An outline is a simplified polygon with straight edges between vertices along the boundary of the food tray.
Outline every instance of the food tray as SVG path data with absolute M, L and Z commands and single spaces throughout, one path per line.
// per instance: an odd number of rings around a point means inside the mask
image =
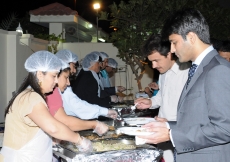
M 68 145 L 63 146 L 62 144 L 60 148 L 58 151 L 54 151 L 55 154 L 60 154 L 57 156 L 70 160 L 71 158 L 71 162 L 114 162 L 127 161 L 127 158 L 131 160 L 133 162 L 138 162 L 143 160 L 147 162 L 158 162 L 158 161 L 161 157 L 163 153 L 163 151 L 158 149 L 151 145 L 146 144 L 142 145 L 136 145 L 134 140 L 127 139 L 123 139 L 113 140 L 108 139 L 106 140 L 102 140 L 104 144 L 105 143 L 121 143 L 129 145 L 135 145 L 136 148 L 134 149 L 128 149 L 111 151 L 95 152 L 88 154 L 81 153 L 76 150 L 73 150 L 70 148 L 74 146 L 67 146 L 72 144 L 71 143 L 67 143 Z
M 109 144 L 113 146 L 114 145 L 116 145 L 120 143 L 122 147 L 123 146 L 127 145 L 132 146 L 134 147 L 126 147 L 126 148 L 130 149 L 143 148 L 153 148 L 153 146 L 147 144 L 141 145 L 137 145 L 135 144 L 135 140 L 132 138 L 128 139 L 106 139 L 102 140 L 92 141 L 93 145 L 95 143 L 101 142 L 102 144 L 109 145 Z M 73 152 L 73 154 L 80 154 L 77 149 L 75 145 L 70 142 L 64 141 L 63 140 L 60 144 L 61 147 L 68 150 L 69 151 Z M 126 150 L 128 149 L 117 148 L 116 146 L 115 150 L 112 146 L 111 148 L 108 148 L 108 150 L 98 151 L 94 150 L 93 153 L 100 153 L 108 151 L 122 150 Z

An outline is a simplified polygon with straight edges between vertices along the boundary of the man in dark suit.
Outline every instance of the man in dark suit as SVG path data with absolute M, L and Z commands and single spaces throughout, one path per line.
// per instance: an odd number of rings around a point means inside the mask
M 175 147 L 176 162 L 226 162 L 230 160 L 230 104 L 229 100 L 230 94 L 230 66 L 229 62 L 222 58 L 214 48 L 210 44 L 209 27 L 205 19 L 200 12 L 194 9 L 187 9 L 176 12 L 168 21 L 161 32 L 167 35 L 171 44 L 171 53 L 175 53 L 178 57 L 180 62 L 192 61 L 192 65 L 189 72 L 189 77 L 184 87 L 178 104 L 177 115 L 177 122 L 153 122 L 143 126 L 155 132 L 155 134 L 148 136 L 140 136 L 138 137 L 146 139 L 146 142 L 155 144 L 170 140 Z M 137 107 L 145 107 L 145 103 L 139 103 Z

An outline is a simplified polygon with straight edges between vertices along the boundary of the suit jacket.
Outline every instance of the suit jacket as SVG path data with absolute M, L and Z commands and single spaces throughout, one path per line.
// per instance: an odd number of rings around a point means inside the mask
M 98 105 L 104 107 L 111 107 L 110 104 L 111 101 L 110 96 L 100 97 L 98 97 L 98 85 L 97 81 L 94 77 L 91 71 L 85 71 L 82 69 L 81 69 L 72 87 L 73 91 L 79 98 L 88 102 L 89 103 Z
M 178 162 L 225 162 L 230 161 L 230 100 L 229 102 L 230 94 L 230 63 L 228 62 L 219 55 L 216 50 L 212 50 L 202 61 L 190 82 L 187 89 L 183 89 L 178 105 L 177 116 L 177 122 L 169 122 L 173 141 L 175 145 L 177 153 L 176 160 Z

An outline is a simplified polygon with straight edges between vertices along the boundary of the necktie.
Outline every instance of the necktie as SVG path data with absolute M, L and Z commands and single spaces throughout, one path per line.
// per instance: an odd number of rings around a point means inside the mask
M 173 154 L 174 158 L 174 162 L 176 162 L 176 156 L 177 152 L 175 148 L 174 149 Z
M 198 65 L 194 64 L 193 63 L 189 70 L 187 83 L 186 84 L 186 90 L 188 86 L 191 80 L 191 79 L 193 76 L 195 72 Z

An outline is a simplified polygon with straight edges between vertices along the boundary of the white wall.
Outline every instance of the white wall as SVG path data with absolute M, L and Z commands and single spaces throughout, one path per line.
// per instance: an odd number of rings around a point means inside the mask
M 7 41 L 6 43 L 7 37 L 7 32 L 0 29 L 0 70 L 0 103 L 0 122 L 3 122 L 4 120 L 4 111 L 6 106 L 7 96 L 6 97 L 7 91 L 7 86 L 6 88 L 7 82 L 7 75 L 6 71 L 7 67 L 7 49 Z
M 25 60 L 33 53 L 36 51 L 41 50 L 47 50 L 47 47 L 48 41 L 42 40 L 35 38 L 31 35 L 27 34 L 20 36 L 14 31 L 8 31 L 0 30 L 0 77 L 0 106 L 1 104 L 0 111 L 0 122 L 4 122 L 4 112 L 6 107 L 12 96 L 12 92 L 18 89 L 27 74 L 27 72 L 24 67 Z

